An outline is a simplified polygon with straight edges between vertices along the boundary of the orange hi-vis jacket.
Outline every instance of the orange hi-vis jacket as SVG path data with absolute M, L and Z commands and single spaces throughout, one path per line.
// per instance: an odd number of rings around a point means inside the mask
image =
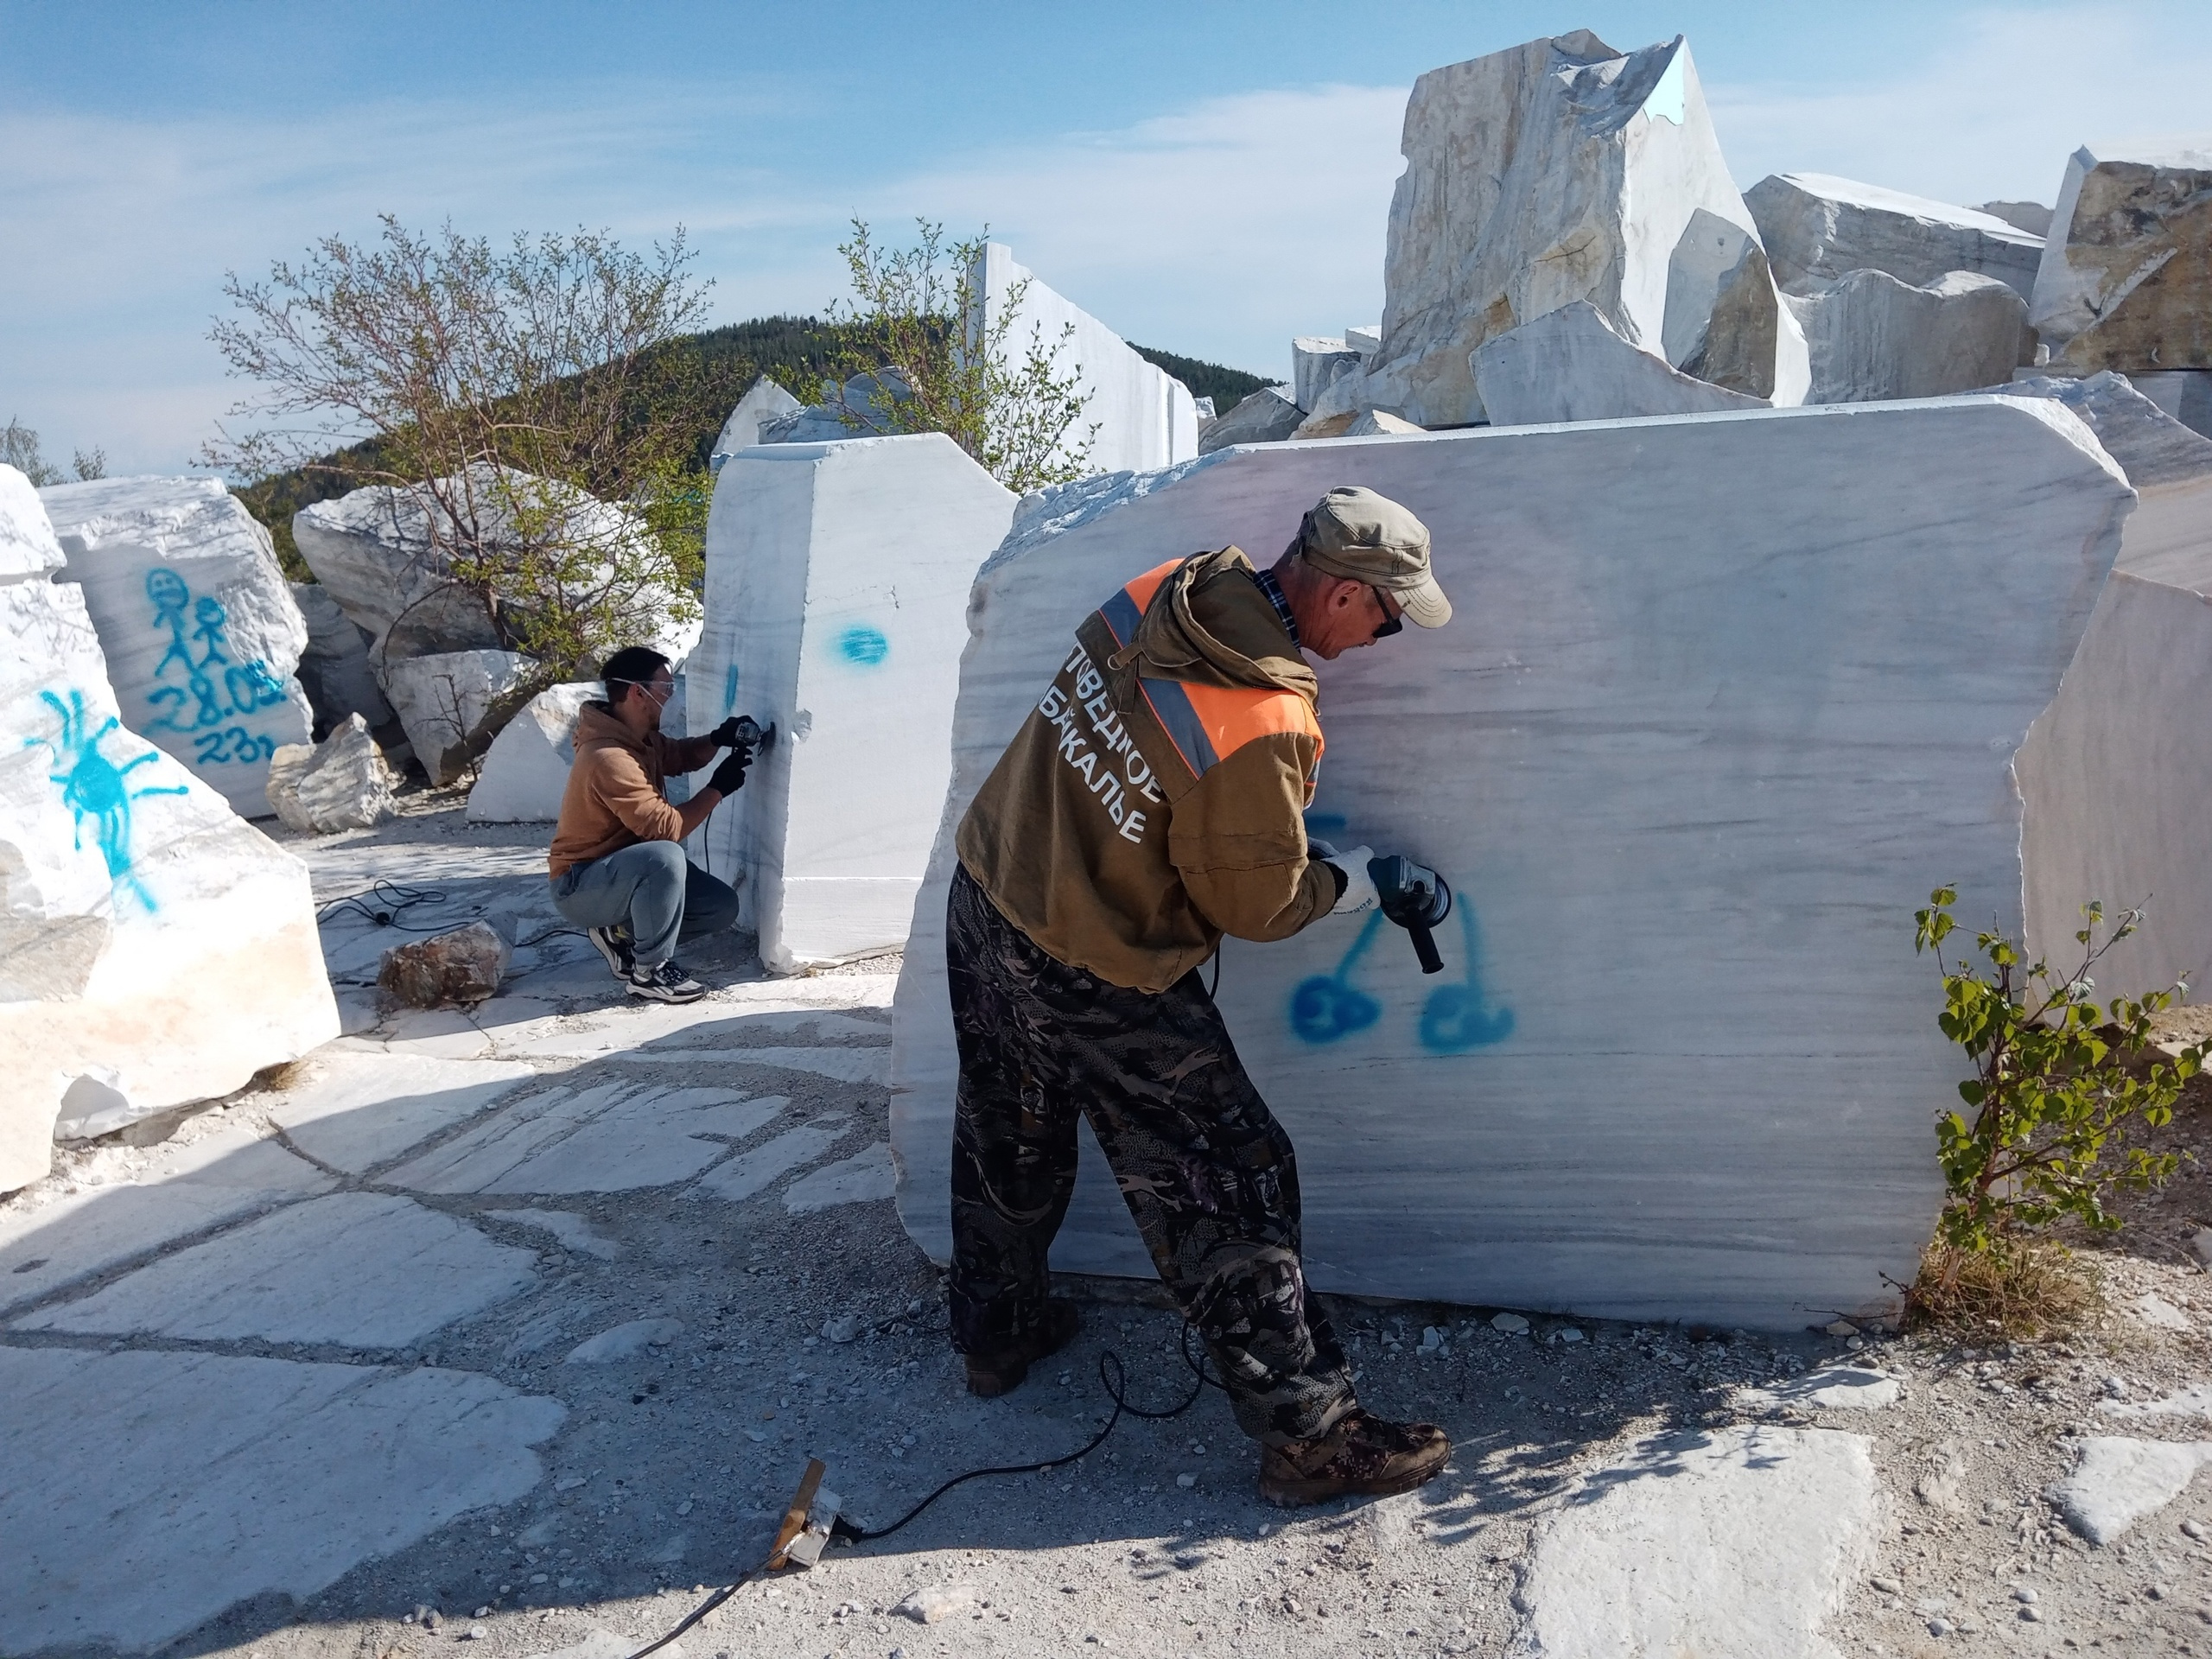
M 956 839 L 961 861 L 1002 913 L 1049 955 L 1120 986 L 1162 992 L 1211 956 L 1224 933 L 1260 941 L 1287 938 L 1329 912 L 1339 892 L 1336 876 L 1309 857 L 1301 815 L 1311 800 L 1325 742 L 1315 714 L 1316 683 L 1238 549 L 1165 563 L 1132 581 L 1079 626 L 1072 650 L 972 804 Z

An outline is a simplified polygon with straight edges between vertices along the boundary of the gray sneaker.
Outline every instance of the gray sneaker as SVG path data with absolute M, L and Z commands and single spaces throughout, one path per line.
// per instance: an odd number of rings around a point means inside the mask
M 615 977 L 626 982 L 632 977 L 635 970 L 634 955 L 627 936 L 612 927 L 593 927 L 586 930 L 586 937 L 606 961 Z
M 706 987 L 690 977 L 672 959 L 656 965 L 635 967 L 626 980 L 629 995 L 673 1003 L 690 1003 L 702 999 L 706 994 Z

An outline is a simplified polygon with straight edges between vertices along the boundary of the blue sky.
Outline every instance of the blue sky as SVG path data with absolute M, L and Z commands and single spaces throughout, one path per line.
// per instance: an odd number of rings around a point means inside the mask
M 1384 230 L 1406 89 L 1420 72 L 1546 34 L 1588 26 L 1621 49 L 1686 33 L 1738 184 L 1780 170 L 1825 170 L 1953 200 L 2053 197 L 2066 155 L 2082 142 L 2204 127 L 2212 118 L 2212 3 L 2201 0 L 2037 6 L 1726 4 L 1205 4 L 1103 6 L 580 4 L 68 5 L 0 2 L 0 407 L 41 430 L 49 455 L 100 443 L 116 471 L 181 471 L 238 391 L 205 338 L 226 268 L 253 275 L 327 232 L 365 233 L 380 211 L 489 234 L 592 225 L 640 243 L 688 226 L 720 321 L 819 308 L 842 290 L 835 245 L 855 213 L 890 233 L 919 213 L 963 233 L 984 223 L 1042 278 L 1132 339 L 1268 372 L 1286 372 L 1288 338 L 1378 318 Z

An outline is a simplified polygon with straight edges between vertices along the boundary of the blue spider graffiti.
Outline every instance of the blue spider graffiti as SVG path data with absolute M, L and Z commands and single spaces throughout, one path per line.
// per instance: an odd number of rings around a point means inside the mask
M 100 743 L 120 726 L 113 715 L 88 734 L 89 720 L 81 691 L 72 689 L 67 703 L 51 690 L 38 694 L 61 721 L 59 739 L 26 738 L 23 746 L 47 747 L 59 769 L 48 774 L 73 813 L 76 848 L 82 850 L 82 827 L 88 817 L 95 823 L 97 839 L 115 892 L 126 893 L 150 914 L 158 906 L 131 868 L 132 800 L 152 795 L 188 794 L 186 785 L 131 789 L 126 774 L 157 759 L 161 751 L 150 749 L 118 766 L 100 753 Z

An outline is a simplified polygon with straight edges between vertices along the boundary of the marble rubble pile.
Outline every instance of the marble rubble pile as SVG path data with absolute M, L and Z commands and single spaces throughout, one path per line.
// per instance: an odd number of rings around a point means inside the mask
M 297 1058 L 339 1033 L 305 867 L 245 823 L 219 791 L 125 723 L 83 584 L 52 579 L 67 558 L 35 493 L 20 472 L 0 466 L 0 728 L 11 740 L 0 748 L 0 1192 L 45 1175 L 54 1140 L 106 1133 L 153 1112 L 233 1091 L 261 1068 Z
M 1407 107 L 1402 149 L 1408 161 L 1389 212 L 1384 315 L 1371 345 L 1344 337 L 1351 364 L 1332 351 L 1306 352 L 1295 387 L 1308 414 L 1300 436 L 1332 436 L 1362 410 L 1382 410 L 1429 429 L 1488 420 L 1469 359 L 1482 346 L 1569 304 L 1586 302 L 1617 335 L 1671 367 L 1733 392 L 1784 406 L 1802 402 L 1808 378 L 1802 333 L 1776 289 L 1752 216 L 1735 188 L 1714 136 L 1687 43 L 1680 38 L 1626 54 L 1579 30 L 1427 73 L 1416 82 Z M 1308 380 L 1326 381 L 1306 401 Z
M 696 836 L 692 858 L 740 888 L 742 925 L 756 931 L 761 961 L 777 973 L 897 947 L 904 939 L 948 785 L 953 706 L 972 580 L 1009 524 L 1016 499 L 941 433 L 756 447 L 734 454 L 718 474 L 707 534 L 707 631 L 687 672 L 688 730 L 708 731 L 733 714 L 777 725 L 777 743 L 760 754 L 743 790 Z
M 315 716 L 296 674 L 309 632 L 276 558 L 269 534 L 219 480 L 210 478 L 129 477 L 50 486 L 40 496 L 67 559 L 60 579 L 77 584 L 96 630 L 125 726 L 171 754 L 248 818 L 271 815 L 265 794 L 270 758 L 279 747 L 308 741 Z
M 382 752 L 360 714 L 351 714 L 317 744 L 284 746 L 272 757 L 266 793 L 269 803 L 285 826 L 302 833 L 324 834 L 371 827 L 394 814 L 393 779 Z
M 602 683 L 593 681 L 556 684 L 537 694 L 522 711 L 503 727 L 485 753 L 466 808 L 470 822 L 551 822 L 556 820 L 574 756 L 574 731 L 585 703 L 604 697 Z M 674 729 L 671 709 L 664 709 L 664 728 Z
M 1926 1119 L 1958 1077 L 1910 950 L 1910 910 L 1952 872 L 1970 912 L 2018 920 L 2023 868 L 2010 757 L 2060 687 L 2135 497 L 2076 414 L 2052 398 L 1969 397 L 1840 409 L 1751 410 L 1675 420 L 1510 428 L 1235 449 L 1155 479 L 1095 480 L 1034 497 L 977 580 L 954 721 L 951 789 L 910 936 L 895 1010 L 893 1109 L 902 1220 L 924 1249 L 944 1259 L 954 1058 L 944 980 L 943 913 L 952 828 L 1086 612 L 1133 573 L 1198 545 L 1278 550 L 1321 492 L 1351 478 L 1405 502 L 1429 524 L 1454 622 L 1324 669 L 1330 756 L 1309 820 L 1316 834 L 1402 852 L 1444 870 L 1459 896 L 1433 980 L 1380 917 L 1334 918 L 1277 945 L 1227 944 L 1219 998 L 1240 1054 L 1304 1154 L 1306 1264 L 1317 1286 L 1352 1294 L 1777 1328 L 1802 1327 L 1807 1308 L 1875 1309 L 1911 1274 L 1942 1197 Z M 1090 1158 L 1054 1258 L 1066 1270 L 1150 1274 L 1119 1197 Z M 1607 1042 L 1588 1040 L 1592 1006 L 1606 1007 Z M 1774 1109 L 1777 1068 L 1792 1077 L 1789 1109 Z

